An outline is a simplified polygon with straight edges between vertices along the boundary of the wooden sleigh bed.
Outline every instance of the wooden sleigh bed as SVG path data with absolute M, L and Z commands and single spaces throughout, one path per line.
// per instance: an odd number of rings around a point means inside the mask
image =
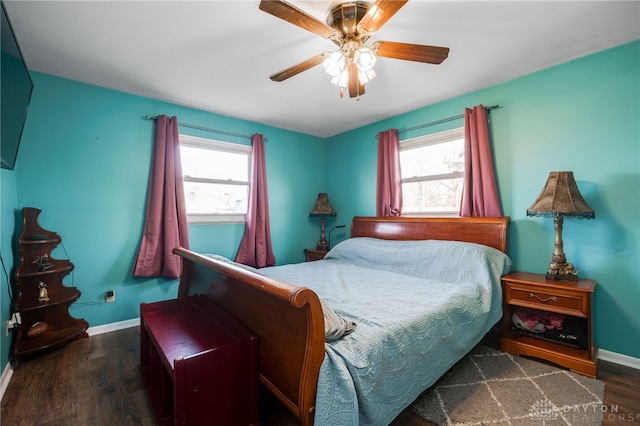
M 323 313 L 320 299 L 314 291 L 249 271 L 232 263 L 214 259 L 182 248 L 177 248 L 173 251 L 183 259 L 183 269 L 178 292 L 179 297 L 197 294 L 203 295 L 225 309 L 259 337 L 259 375 L 262 385 L 274 395 L 305 425 L 313 425 L 319 374 L 325 355 L 325 333 Z M 354 217 L 351 226 L 351 237 L 370 237 L 388 240 L 440 240 L 469 242 L 485 245 L 506 253 L 508 218 L 390 218 Z

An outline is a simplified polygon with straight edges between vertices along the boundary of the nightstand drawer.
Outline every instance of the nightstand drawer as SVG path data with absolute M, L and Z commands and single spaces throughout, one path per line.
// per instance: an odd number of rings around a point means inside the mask
M 512 284 L 506 287 L 505 301 L 510 304 L 553 311 L 575 316 L 586 317 L 587 304 L 584 295 L 574 293 L 576 292 L 564 294 L 561 290 L 555 289 L 552 291 L 547 291 L 538 288 L 525 286 L 521 287 Z

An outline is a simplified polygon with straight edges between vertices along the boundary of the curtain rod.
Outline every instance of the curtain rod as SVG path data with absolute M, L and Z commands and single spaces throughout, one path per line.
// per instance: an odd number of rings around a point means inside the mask
M 451 121 L 462 118 L 464 118 L 464 114 L 460 114 L 458 115 L 449 117 L 430 122 L 403 129 L 399 129 L 397 132 L 402 133 L 410 131 L 443 123 Z M 493 105 L 484 108 L 488 113 L 492 110 L 502 108 L 502 105 Z M 377 139 L 377 133 L 376 136 Z
M 252 140 L 252 136 L 243 134 L 230 132 L 212 128 L 209 128 L 197 125 L 185 123 L 178 121 L 178 126 L 184 127 L 216 133 L 231 136 L 239 137 L 248 139 Z M 158 116 L 153 116 L 147 115 L 142 117 L 142 119 L 147 120 L 156 120 Z M 268 142 L 268 138 L 264 138 L 264 142 Z

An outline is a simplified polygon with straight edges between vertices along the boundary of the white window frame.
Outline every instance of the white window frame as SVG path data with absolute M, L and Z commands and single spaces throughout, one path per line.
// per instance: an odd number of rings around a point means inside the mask
M 225 142 L 212 139 L 203 138 L 181 134 L 179 136 L 181 146 L 188 146 L 196 148 L 235 153 L 247 155 L 247 167 L 249 179 L 251 174 L 251 160 L 252 146 Z M 191 213 L 187 212 L 188 223 L 202 224 L 213 223 L 246 223 L 246 213 L 227 213 L 223 214 L 207 213 Z M 250 181 L 237 181 L 230 179 L 213 179 L 187 176 L 183 174 L 183 183 L 194 182 L 218 184 L 229 184 L 246 185 L 250 190 Z
M 464 139 L 464 127 L 449 130 L 408 139 L 404 141 L 400 141 L 400 151 L 405 151 L 448 142 L 460 139 Z M 464 178 L 464 172 L 458 172 L 439 174 L 416 176 L 402 178 L 402 183 L 423 182 L 457 178 Z M 459 212 L 441 211 L 419 212 L 405 212 L 403 208 L 402 216 L 413 217 L 459 217 Z

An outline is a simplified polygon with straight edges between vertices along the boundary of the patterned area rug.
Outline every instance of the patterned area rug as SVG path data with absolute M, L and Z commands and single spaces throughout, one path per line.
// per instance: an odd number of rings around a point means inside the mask
M 483 346 L 478 346 L 455 366 L 438 382 L 415 402 L 412 408 L 415 413 L 434 424 L 463 426 L 484 425 L 550 426 L 561 425 L 601 425 L 606 408 L 603 404 L 604 382 L 526 358 L 515 356 Z

